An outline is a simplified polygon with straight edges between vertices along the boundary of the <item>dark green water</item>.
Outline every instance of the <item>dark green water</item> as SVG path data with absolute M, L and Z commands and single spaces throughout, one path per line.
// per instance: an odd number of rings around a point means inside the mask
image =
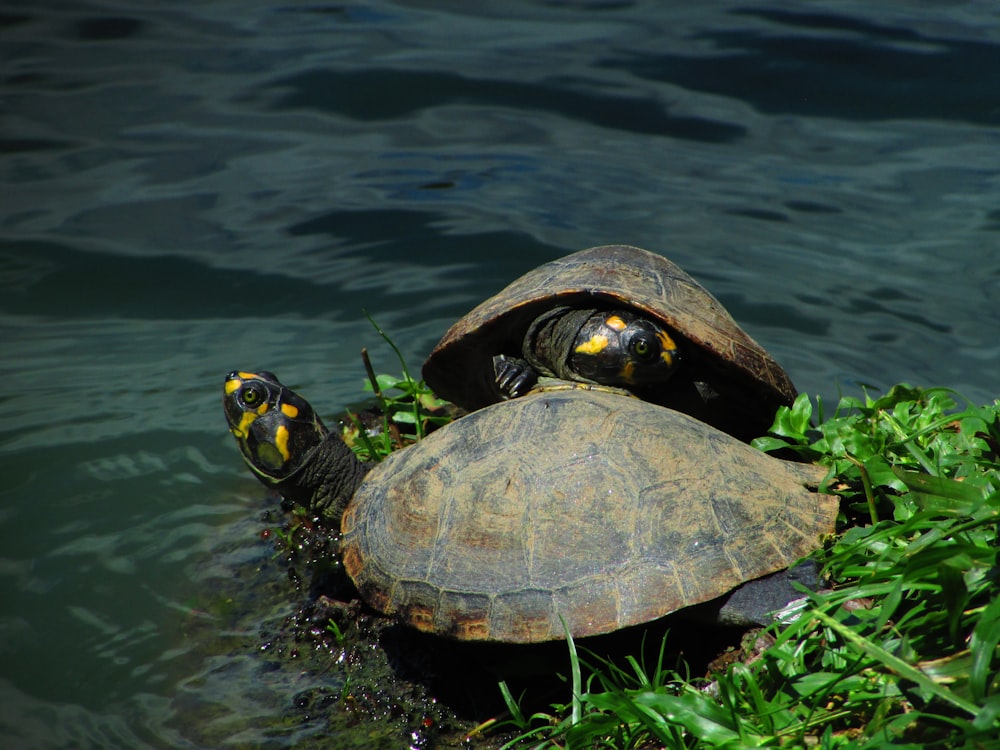
M 219 409 L 222 377 L 230 369 L 268 367 L 332 412 L 363 396 L 359 348 L 369 344 L 378 370 L 399 369 L 361 316 L 367 309 L 396 340 L 414 368 L 453 319 L 518 275 L 545 260 L 591 245 L 622 241 L 662 252 L 703 282 L 782 363 L 801 389 L 827 398 L 902 381 L 954 387 L 976 402 L 992 401 L 1000 390 L 1000 13 L 993 2 L 734 2 L 274 3 L 212 0 L 186 4 L 10 0 L 0 11 L 0 357 L 2 367 L 0 609 L 0 732 L 14 748 L 217 747 L 223 740 L 280 748 L 318 731 L 307 723 L 281 723 L 304 678 L 263 669 L 255 654 L 260 628 L 285 613 L 294 600 L 259 533 L 268 501 L 241 465 Z

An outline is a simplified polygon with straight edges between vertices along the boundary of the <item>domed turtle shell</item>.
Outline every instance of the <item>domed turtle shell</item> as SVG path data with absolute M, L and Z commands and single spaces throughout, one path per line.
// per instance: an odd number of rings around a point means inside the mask
M 498 354 L 521 357 L 524 335 L 533 320 L 553 306 L 630 308 L 666 326 L 677 337 L 682 369 L 656 391 L 636 393 L 644 399 L 676 408 L 745 438 L 765 433 L 778 406 L 792 404 L 797 393 L 788 376 L 767 351 L 743 330 L 714 296 L 675 264 L 660 255 L 626 244 L 593 247 L 545 264 L 524 275 L 468 313 L 447 331 L 423 365 L 423 378 L 436 394 L 470 411 L 500 400 L 491 358 Z M 704 396 L 707 390 L 716 401 L 707 412 L 700 414 L 696 390 Z
M 838 500 L 813 490 L 825 474 L 820 467 L 775 459 L 686 415 L 632 398 L 591 389 L 535 392 L 470 414 L 379 463 L 361 484 L 346 508 L 341 524 L 343 563 L 364 601 L 422 630 L 469 640 L 532 642 L 564 638 L 561 616 L 574 637 L 591 636 L 654 620 L 685 607 L 716 598 L 744 582 L 786 568 L 818 546 L 820 536 L 833 530 Z

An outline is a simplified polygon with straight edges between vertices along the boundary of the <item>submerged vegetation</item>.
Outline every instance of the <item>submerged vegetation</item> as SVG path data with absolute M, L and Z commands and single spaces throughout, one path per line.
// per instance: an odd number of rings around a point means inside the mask
M 943 389 L 920 389 L 899 385 L 880 398 L 844 398 L 828 419 L 819 410 L 817 427 L 812 426 L 814 406 L 805 395 L 778 413 L 770 436 L 754 442 L 763 451 L 791 451 L 830 468 L 830 490 L 843 498 L 843 532 L 815 554 L 830 584 L 828 590 L 807 593 L 802 608 L 766 633 L 770 647 L 717 673 L 696 680 L 664 667 L 662 658 L 651 666 L 627 657 L 624 667 L 571 652 L 573 683 L 568 702 L 527 716 L 508 691 L 505 696 L 518 737 L 507 746 L 631 748 L 722 748 L 805 747 L 857 749 L 885 747 L 1000 748 L 1000 570 L 997 557 L 1000 522 L 1000 405 L 958 407 L 953 393 Z

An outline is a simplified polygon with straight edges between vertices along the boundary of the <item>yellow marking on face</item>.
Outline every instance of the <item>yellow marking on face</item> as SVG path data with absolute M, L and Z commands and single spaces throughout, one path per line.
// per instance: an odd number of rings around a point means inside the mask
M 627 326 L 626 322 L 620 317 L 616 315 L 610 315 L 605 321 L 605 325 L 617 331 L 623 331 Z
M 249 426 L 255 421 L 259 415 L 255 412 L 248 411 L 243 413 L 238 426 L 231 428 L 231 431 L 237 438 L 244 439 L 248 436 Z
M 290 453 L 288 449 L 289 431 L 287 427 L 282 425 L 277 428 L 275 436 L 275 446 L 282 456 L 286 463 L 290 458 Z
M 226 381 L 224 388 L 227 396 L 231 394 L 243 385 L 243 380 L 237 378 L 233 378 Z
M 284 415 L 292 419 L 296 418 L 299 414 L 299 410 L 295 405 L 283 403 L 281 406 L 281 410 Z
M 590 355 L 598 354 L 604 350 L 608 345 L 609 341 L 608 337 L 604 335 L 598 334 L 592 337 L 587 341 L 576 347 L 575 352 L 578 353 Z
M 237 373 L 239 377 L 246 380 L 253 379 L 261 379 L 258 375 L 254 373 L 244 372 L 241 371 Z
M 656 334 L 660 341 L 662 350 L 661 357 L 668 366 L 673 364 L 674 359 L 673 354 L 678 349 L 675 343 L 665 331 L 660 331 Z
M 635 367 L 634 361 L 628 360 L 619 372 L 619 375 L 624 382 L 631 383 L 633 378 Z

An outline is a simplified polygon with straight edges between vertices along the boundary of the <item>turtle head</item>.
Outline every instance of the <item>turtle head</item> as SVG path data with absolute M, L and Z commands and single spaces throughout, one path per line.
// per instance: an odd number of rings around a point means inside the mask
M 253 472 L 267 485 L 276 485 L 297 472 L 310 458 L 315 449 L 325 441 L 328 431 L 309 403 L 295 392 L 281 384 L 273 374 L 267 371 L 251 372 L 233 371 L 225 379 L 223 403 L 230 431 L 236 439 L 244 459 Z
M 674 371 L 679 361 L 678 347 L 668 332 L 654 321 L 627 311 L 598 312 L 589 316 L 577 333 L 570 352 L 570 366 L 578 375 L 595 382 L 626 387 L 647 385 L 666 381 Z
M 335 434 L 331 435 L 309 403 L 304 398 L 282 384 L 272 373 L 264 371 L 253 372 L 235 371 L 225 377 L 223 404 L 230 430 L 236 439 L 245 462 L 263 484 L 319 516 L 329 525 L 338 527 L 344 509 L 370 467 L 358 460 L 350 448 Z

